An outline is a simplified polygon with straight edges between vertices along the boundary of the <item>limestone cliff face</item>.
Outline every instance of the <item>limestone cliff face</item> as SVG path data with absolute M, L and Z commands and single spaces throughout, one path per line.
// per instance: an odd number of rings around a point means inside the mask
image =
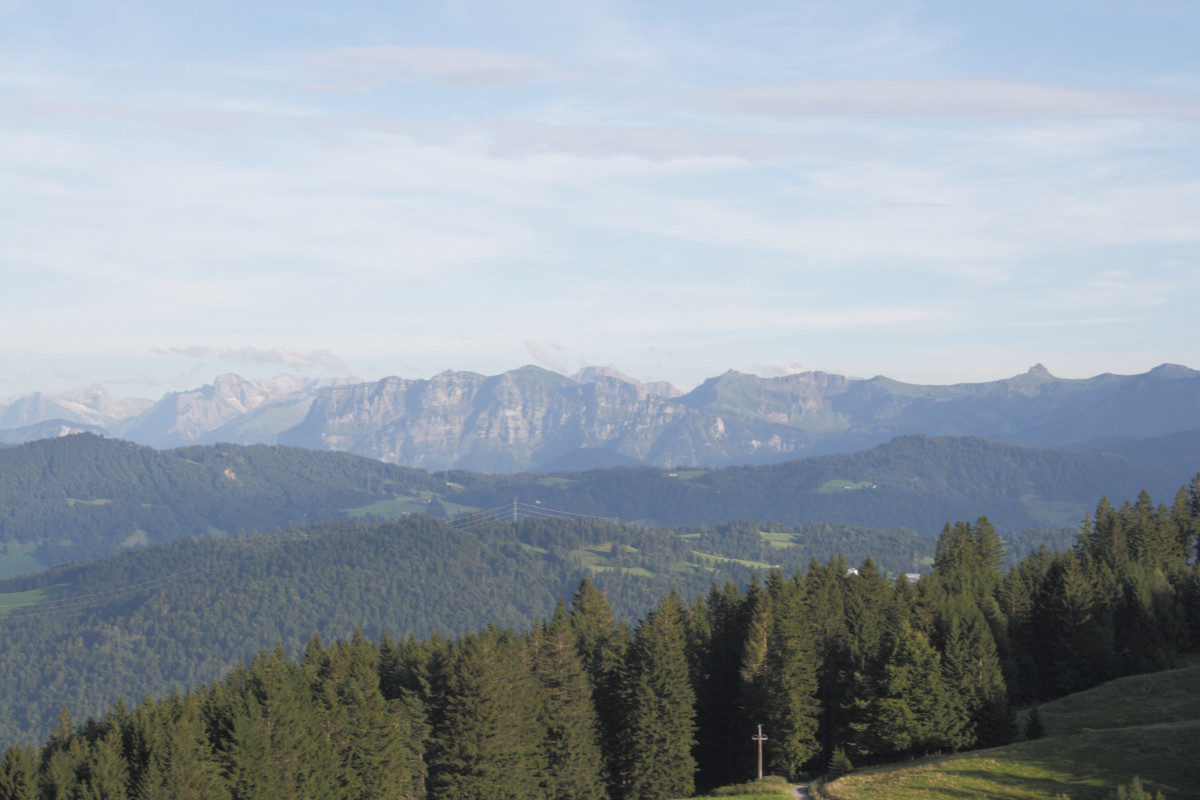
M 804 428 L 838 430 L 849 424 L 829 409 L 827 398 L 845 391 L 850 379 L 818 373 L 768 380 L 732 372 L 711 380 L 686 396 L 663 384 L 643 384 L 611 370 L 591 369 L 569 378 L 535 367 L 527 367 L 495 377 L 448 371 L 428 380 L 386 379 L 375 383 L 331 388 L 319 393 L 303 423 L 279 436 L 282 444 L 342 450 L 431 470 L 462 468 L 486 471 L 531 470 L 579 450 L 606 450 L 641 462 L 669 467 L 774 461 L 803 453 L 813 438 Z
M 350 451 L 384 460 L 430 469 L 462 468 L 489 471 L 529 470 L 579 448 L 607 448 L 640 459 L 651 446 L 667 401 L 635 382 L 600 375 L 587 384 L 536 367 L 527 367 L 490 378 L 476 373 L 444 372 L 428 380 L 386 379 L 375 383 L 333 388 L 320 392 L 302 423 L 279 437 L 282 444 Z
M 462 468 L 484 471 L 535 470 L 565 458 L 579 464 L 579 454 L 606 453 L 662 467 L 755 464 L 871 447 L 903 434 L 979 435 L 1037 444 L 1049 437 L 1081 442 L 1104 435 L 1117 435 L 1129 424 L 1108 409 L 1120 408 L 1124 418 L 1137 416 L 1120 401 L 1137 388 L 1138 402 L 1176 410 L 1168 419 L 1142 420 L 1131 431 L 1181 430 L 1200 426 L 1200 374 L 1185 368 L 1160 368 L 1144 376 L 1101 376 L 1084 380 L 1059 380 L 1039 365 L 1023 375 L 991 383 L 931 386 L 905 384 L 880 377 L 862 381 L 818 371 L 767 379 L 731 371 L 707 381 L 687 394 L 638 382 L 610 369 L 588 369 L 571 379 L 533 366 L 496 376 L 448 372 L 427 380 L 386 379 L 377 383 L 323 390 L 302 423 L 279 437 L 282 443 L 343 450 L 431 470 Z M 1154 405 L 1148 396 L 1172 398 Z
M 433 471 L 458 468 L 492 472 L 536 470 L 555 464 L 570 464 L 570 470 L 636 462 L 664 467 L 758 464 L 865 449 L 906 434 L 981 436 L 1027 444 L 1059 446 L 1200 429 L 1200 372 L 1168 364 L 1138 376 L 1103 375 L 1081 380 L 1058 379 L 1039 364 L 1026 373 L 996 382 L 925 387 L 880 377 L 862 380 L 817 371 L 768 379 L 731 371 L 710 379 L 686 394 L 662 383 L 642 383 L 608 368 L 587 368 L 571 378 L 532 365 L 494 376 L 448 371 L 427 379 L 386 378 L 372 383 L 280 377 L 267 381 L 248 381 L 230 374 L 194 391 L 168 394 L 143 413 L 114 420 L 112 415 L 134 413 L 116 407 L 96 387 L 56 398 L 34 394 L 0 408 L 0 429 L 64 420 L 73 425 L 100 421 L 108 433 L 156 447 L 218 442 L 284 444 L 345 451 Z
M 246 380 L 236 375 L 228 374 L 218 377 L 210 384 L 191 391 L 169 393 L 140 415 L 110 428 L 113 434 L 156 447 L 169 447 L 206 441 L 209 434 L 269 405 L 284 406 L 293 403 L 307 403 L 317 390 L 334 382 L 283 376 L 261 381 Z M 270 431 L 269 436 L 277 435 L 278 431 Z

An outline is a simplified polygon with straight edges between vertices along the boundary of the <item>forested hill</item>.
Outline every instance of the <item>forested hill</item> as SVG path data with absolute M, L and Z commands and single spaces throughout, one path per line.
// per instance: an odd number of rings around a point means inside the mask
M 872 553 L 880 566 L 893 574 L 933 555 L 933 540 L 910 532 L 886 532 L 821 525 L 762 533 L 748 524 L 688 533 L 588 521 L 538 520 L 483 522 L 466 531 L 439 520 L 412 517 L 389 523 L 344 520 L 250 537 L 192 539 L 133 551 L 92 563 L 67 565 L 0 583 L 0 743 L 45 733 L 64 704 L 79 714 L 97 714 L 121 697 L 131 700 L 216 679 L 234 664 L 280 642 L 294 655 L 314 632 L 327 639 L 347 637 L 358 627 L 371 636 L 467 632 L 491 623 L 524 627 L 552 613 L 557 597 L 567 596 L 588 575 L 607 593 L 619 618 L 633 620 L 672 587 L 690 596 L 731 579 L 743 585 L 755 571 L 764 575 L 773 565 L 792 571 L 840 552 L 857 565 Z
M 634 520 L 650 520 L 663 525 L 691 525 L 738 519 L 772 520 L 783 523 L 824 522 L 883 528 L 905 527 L 934 537 L 948 521 L 986 516 L 1001 530 L 1013 531 L 1042 526 L 1076 526 L 1102 495 L 1119 502 L 1145 489 L 1158 496 L 1169 496 L 1200 470 L 1200 453 L 1196 453 L 1192 470 L 1170 476 L 1144 463 L 1118 456 L 1015 445 L 974 437 L 909 436 L 860 453 L 814 457 L 782 464 L 703 471 L 617 468 L 549 477 L 534 474 L 502 475 L 450 472 L 447 497 L 460 504 L 488 508 L 517 500 Z
M 165 542 L 193 535 L 259 530 L 344 516 L 345 510 L 400 495 L 416 497 L 438 483 L 428 473 L 347 454 L 271 446 L 200 446 L 161 451 L 85 433 L 0 450 L 0 577 L 69 561 L 101 557 L 128 547 Z
M 906 436 L 862 453 L 819 457 L 768 466 L 669 471 L 655 468 L 622 468 L 550 474 L 487 475 L 464 472 L 431 474 L 342 453 L 263 445 L 194 446 L 164 452 L 84 433 L 0 450 L 0 576 L 18 574 L 73 560 L 99 557 L 137 546 L 165 542 L 191 535 L 260 530 L 357 514 L 393 518 L 410 513 L 441 516 L 482 511 L 514 503 L 668 526 L 707 525 L 742 519 L 768 520 L 787 525 L 823 522 L 888 529 L 907 528 L 933 537 L 947 521 L 987 516 L 1003 531 L 1076 526 L 1100 495 L 1123 500 L 1143 489 L 1166 497 L 1196 472 L 1168 475 L 1131 458 L 1006 444 L 978 438 Z
M 265 651 L 218 683 L 111 709 L 78 726 L 97 698 L 113 690 L 100 674 L 72 718 L 64 711 L 42 748 L 11 747 L 0 760 L 0 798 L 376 798 L 539 800 L 663 800 L 745 780 L 755 767 L 751 736 L 766 732 L 758 768 L 795 780 L 803 775 L 1004 744 L 1017 735 L 1012 705 L 1054 698 L 1121 676 L 1166 668 L 1200 649 L 1200 579 L 1196 559 L 1200 514 L 1200 486 L 1192 486 L 1168 508 L 1145 494 L 1117 509 L 1104 500 L 1067 553 L 1040 551 L 1004 572 L 1000 537 L 985 519 L 946 526 L 936 545 L 934 571 L 916 584 L 889 581 L 868 561 L 855 573 L 839 558 L 789 575 L 773 569 L 764 581 L 714 586 L 699 596 L 673 591 L 641 601 L 646 609 L 632 627 L 618 623 L 606 592 L 588 580 L 539 624 L 515 630 L 492 624 L 461 636 L 374 637 L 356 632 L 330 647 L 314 636 L 294 661 L 282 646 Z M 642 552 L 648 566 L 671 566 L 682 538 L 591 522 L 490 523 L 499 552 L 434 521 L 411 520 L 403 525 L 344 526 L 302 536 L 240 572 L 215 563 L 200 594 L 155 593 L 148 601 L 128 602 L 121 618 L 72 633 L 60 658 L 2 677 L 0 688 L 22 678 L 55 686 L 82 671 L 66 663 L 73 653 L 113 654 L 127 673 L 151 673 L 165 661 L 219 658 L 225 616 L 267 628 L 279 618 L 261 614 L 258 594 L 276 595 L 303 615 L 302 627 L 321 629 L 328 617 L 359 617 L 374 631 L 387 591 L 399 592 L 440 553 L 455 557 L 465 580 L 422 601 L 511 611 L 491 579 L 521 561 L 496 554 L 553 555 L 556 541 L 570 547 L 613 536 L 609 553 Z M 302 564 L 329 559 L 336 575 L 338 550 L 360 552 L 359 566 L 332 584 L 309 584 Z M 207 641 L 167 631 L 178 652 L 156 657 L 144 644 L 187 618 L 212 620 Z M 1171 724 L 1172 759 L 1190 765 L 1200 737 L 1195 728 Z M 1100 785 L 1133 777 L 1108 769 L 1077 771 L 1082 798 L 1100 798 Z M 203 568 L 205 541 L 167 547 L 178 570 Z M 506 576 L 539 601 L 538 571 L 526 564 Z M 1194 797 L 1195 770 L 1174 768 L 1171 797 Z M 1133 767 L 1158 784 L 1165 755 L 1150 750 Z M 39 644 L 28 627 L 1 655 L 8 660 Z M 395 559 L 395 541 L 422 541 L 425 554 Z M 42 691 L 21 684 L 14 699 L 26 703 Z M 27 613 L 48 629 L 55 612 L 34 610 Z M 1045 732 L 1032 716 L 1023 729 L 1031 739 Z M 238 595 L 236 586 L 262 577 L 253 594 Z M 148 621 L 134 634 L 124 621 L 139 616 Z M 1152 748 L 1168 739 L 1160 724 Z M 140 553 L 112 560 L 118 569 Z M 398 570 L 399 581 L 375 582 Z

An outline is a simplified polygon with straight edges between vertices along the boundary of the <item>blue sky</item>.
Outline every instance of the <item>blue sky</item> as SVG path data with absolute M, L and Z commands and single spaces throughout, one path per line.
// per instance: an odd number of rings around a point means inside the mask
M 611 366 L 641 380 L 668 380 L 685 389 L 729 369 L 771 376 L 809 369 L 935 384 L 1010 377 L 1039 361 L 1060 377 L 1141 372 L 1166 361 L 1200 367 L 1200 5 L 1191 0 L 997 0 L 789 2 L 169 2 L 0 2 L 0 398 L 102 382 L 116 395 L 152 396 L 209 382 L 216 374 L 427 377 L 448 368 L 493 374 L 532 362 L 569 374 L 585 364 Z

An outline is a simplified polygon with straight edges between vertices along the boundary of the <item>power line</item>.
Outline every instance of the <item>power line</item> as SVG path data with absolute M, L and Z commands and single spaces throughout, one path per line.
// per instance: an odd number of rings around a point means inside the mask
M 452 523 L 455 528 L 462 530 L 470 530 L 495 521 L 506 520 L 514 523 L 523 519 L 539 519 L 596 520 L 617 523 L 622 521 L 616 516 L 593 513 L 589 514 L 547 507 L 540 504 L 529 504 L 515 500 L 511 503 L 456 518 Z

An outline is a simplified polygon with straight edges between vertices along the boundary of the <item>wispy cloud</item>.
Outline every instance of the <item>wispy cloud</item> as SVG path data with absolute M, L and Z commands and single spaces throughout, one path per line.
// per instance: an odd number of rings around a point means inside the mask
M 344 362 L 329 350 L 300 351 L 289 348 L 268 348 L 248 347 L 233 349 L 193 345 L 188 347 L 155 348 L 154 353 L 198 359 L 209 359 L 260 364 L 277 364 L 295 369 L 319 368 L 331 372 L 343 372 L 346 368 Z
M 589 157 L 608 157 L 627 156 L 654 160 L 725 157 L 756 161 L 814 157 L 860 158 L 879 155 L 875 146 L 861 140 L 828 136 L 774 134 L 745 131 L 710 131 L 648 126 L 583 125 L 549 125 L 534 123 L 510 123 L 491 127 L 491 152 L 500 157 L 557 152 Z
M 337 91 L 358 92 L 395 82 L 406 83 L 429 83 L 453 86 L 494 87 L 516 84 L 552 81 L 562 78 L 562 73 L 551 65 L 537 58 L 523 54 L 470 48 L 391 46 L 364 46 L 331 49 L 309 52 L 304 59 L 314 66 L 325 68 L 342 77 L 344 82 L 314 85 L 309 88 Z
M 1135 333 L 1145 354 L 1162 342 L 1190 349 L 1169 358 L 1188 363 L 1199 341 L 1186 328 L 1198 293 L 1200 93 L 1195 90 L 1194 12 L 1159 40 L 1144 11 L 1018 0 L 1002 3 L 767 3 L 748 9 L 709 4 L 456 3 L 297 9 L 286 27 L 252 13 L 236 22 L 198 4 L 164 4 L 137 14 L 64 15 L 28 2 L 0 36 L 0 256 L 11 291 L 0 293 L 0 372 L 13 375 L 12 354 L 24 354 L 30 375 L 57 367 L 86 377 L 85 358 L 120 353 L 126 375 L 189 368 L 193 384 L 218 360 L 342 372 L 342 363 L 423 372 L 468 368 L 493 374 L 530 359 L 562 372 L 598 362 L 684 384 L 735 367 L 805 363 L 830 371 L 899 372 L 884 361 L 907 360 L 923 369 L 992 371 L 1001 347 L 983 349 L 1004 320 L 1018 326 L 1004 363 L 1051 362 L 1051 339 L 1064 363 L 1093 350 L 1120 354 Z M 1063 24 L 1088 16 L 1071 38 L 1015 23 L 1044 11 Z M 1108 43 L 1146 41 L 1097 68 Z M 237 36 L 209 37 L 215 26 L 236 25 Z
M 558 344 L 546 344 L 529 341 L 522 342 L 528 351 L 536 361 L 561 374 L 568 375 L 575 371 L 578 367 L 577 359 L 569 355 L 566 348 Z
M 707 104 L 729 111 L 780 116 L 871 116 L 894 117 L 921 116 L 983 118 L 1048 118 L 1152 116 L 1200 117 L 1200 93 L 1121 92 L 1080 89 L 1047 84 L 997 80 L 941 79 L 919 80 L 874 80 L 848 79 L 803 81 L 752 85 L 710 92 L 703 97 Z

